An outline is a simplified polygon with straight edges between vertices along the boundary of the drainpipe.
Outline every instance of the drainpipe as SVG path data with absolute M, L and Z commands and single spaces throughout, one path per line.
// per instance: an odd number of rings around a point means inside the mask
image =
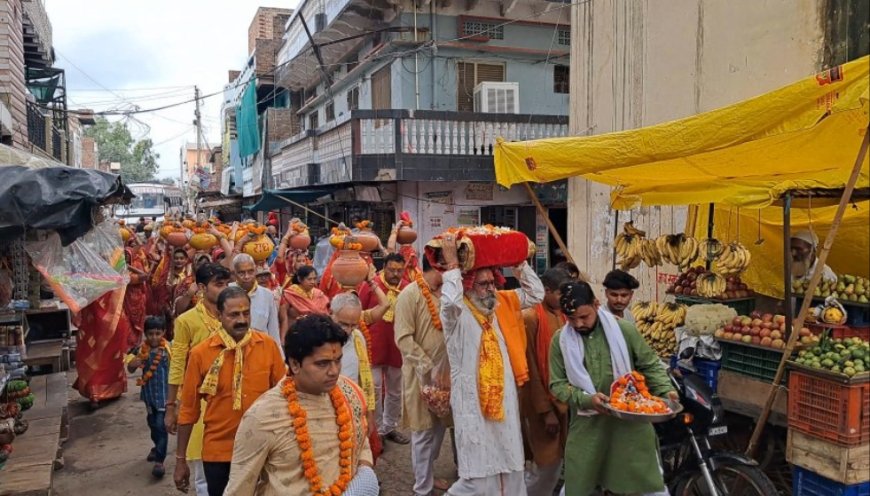
M 435 2 L 430 2 L 430 11 L 429 15 L 430 19 L 430 38 L 433 43 L 432 51 L 430 55 L 432 60 L 430 64 L 431 82 L 431 87 L 430 110 L 436 110 L 436 87 L 435 62 L 436 49 L 434 45 L 436 38 L 436 34 L 437 22 L 434 7 Z
M 419 110 L 420 104 L 419 73 L 418 64 L 419 66 L 419 51 L 415 49 L 414 55 L 415 61 L 414 65 L 415 101 L 415 110 Z M 415 44 L 418 40 L 417 12 L 418 8 L 415 0 L 414 5 L 414 12 L 413 17 Z

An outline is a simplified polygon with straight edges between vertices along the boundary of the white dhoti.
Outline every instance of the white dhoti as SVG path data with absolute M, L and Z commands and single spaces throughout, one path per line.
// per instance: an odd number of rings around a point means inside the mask
M 530 464 L 525 473 L 525 480 L 528 496 L 552 496 L 559 481 L 562 467 L 562 460 L 549 465 L 543 466 L 533 463 Z
M 460 479 L 451 486 L 447 493 L 448 496 L 525 496 L 527 495 L 523 471 L 514 471 L 481 478 L 465 479 Z
M 446 431 L 446 427 L 440 422 L 436 422 L 432 429 L 411 432 L 411 459 L 415 477 L 414 490 L 415 496 L 429 496 L 434 488 L 434 464 L 439 455 Z

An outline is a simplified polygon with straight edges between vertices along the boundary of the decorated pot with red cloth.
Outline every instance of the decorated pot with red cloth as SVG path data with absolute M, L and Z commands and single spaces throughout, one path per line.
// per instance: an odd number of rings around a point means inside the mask
M 427 243 L 424 249 L 424 253 L 432 266 L 442 270 L 446 270 L 441 253 L 443 235 L 453 233 L 456 237 L 458 244 L 458 251 L 460 268 L 462 272 L 466 272 L 489 267 L 510 267 L 517 266 L 535 253 L 535 246 L 524 233 L 506 228 L 487 225 L 483 226 L 457 229 L 453 228 L 435 237 Z

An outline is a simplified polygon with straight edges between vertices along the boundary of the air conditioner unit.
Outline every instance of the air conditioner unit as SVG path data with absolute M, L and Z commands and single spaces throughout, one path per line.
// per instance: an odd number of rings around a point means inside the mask
M 519 105 L 519 83 L 513 82 L 482 82 L 475 87 L 473 95 L 475 112 L 490 113 L 499 113 L 516 114 L 520 112 Z

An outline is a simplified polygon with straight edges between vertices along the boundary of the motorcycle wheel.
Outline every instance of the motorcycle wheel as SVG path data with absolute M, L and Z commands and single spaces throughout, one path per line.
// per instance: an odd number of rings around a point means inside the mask
M 717 487 L 718 496 L 767 496 L 777 494 L 777 489 L 773 483 L 760 468 L 736 463 L 720 465 L 711 475 Z M 680 482 L 672 493 L 673 496 L 713 496 L 702 473 L 698 471 Z

